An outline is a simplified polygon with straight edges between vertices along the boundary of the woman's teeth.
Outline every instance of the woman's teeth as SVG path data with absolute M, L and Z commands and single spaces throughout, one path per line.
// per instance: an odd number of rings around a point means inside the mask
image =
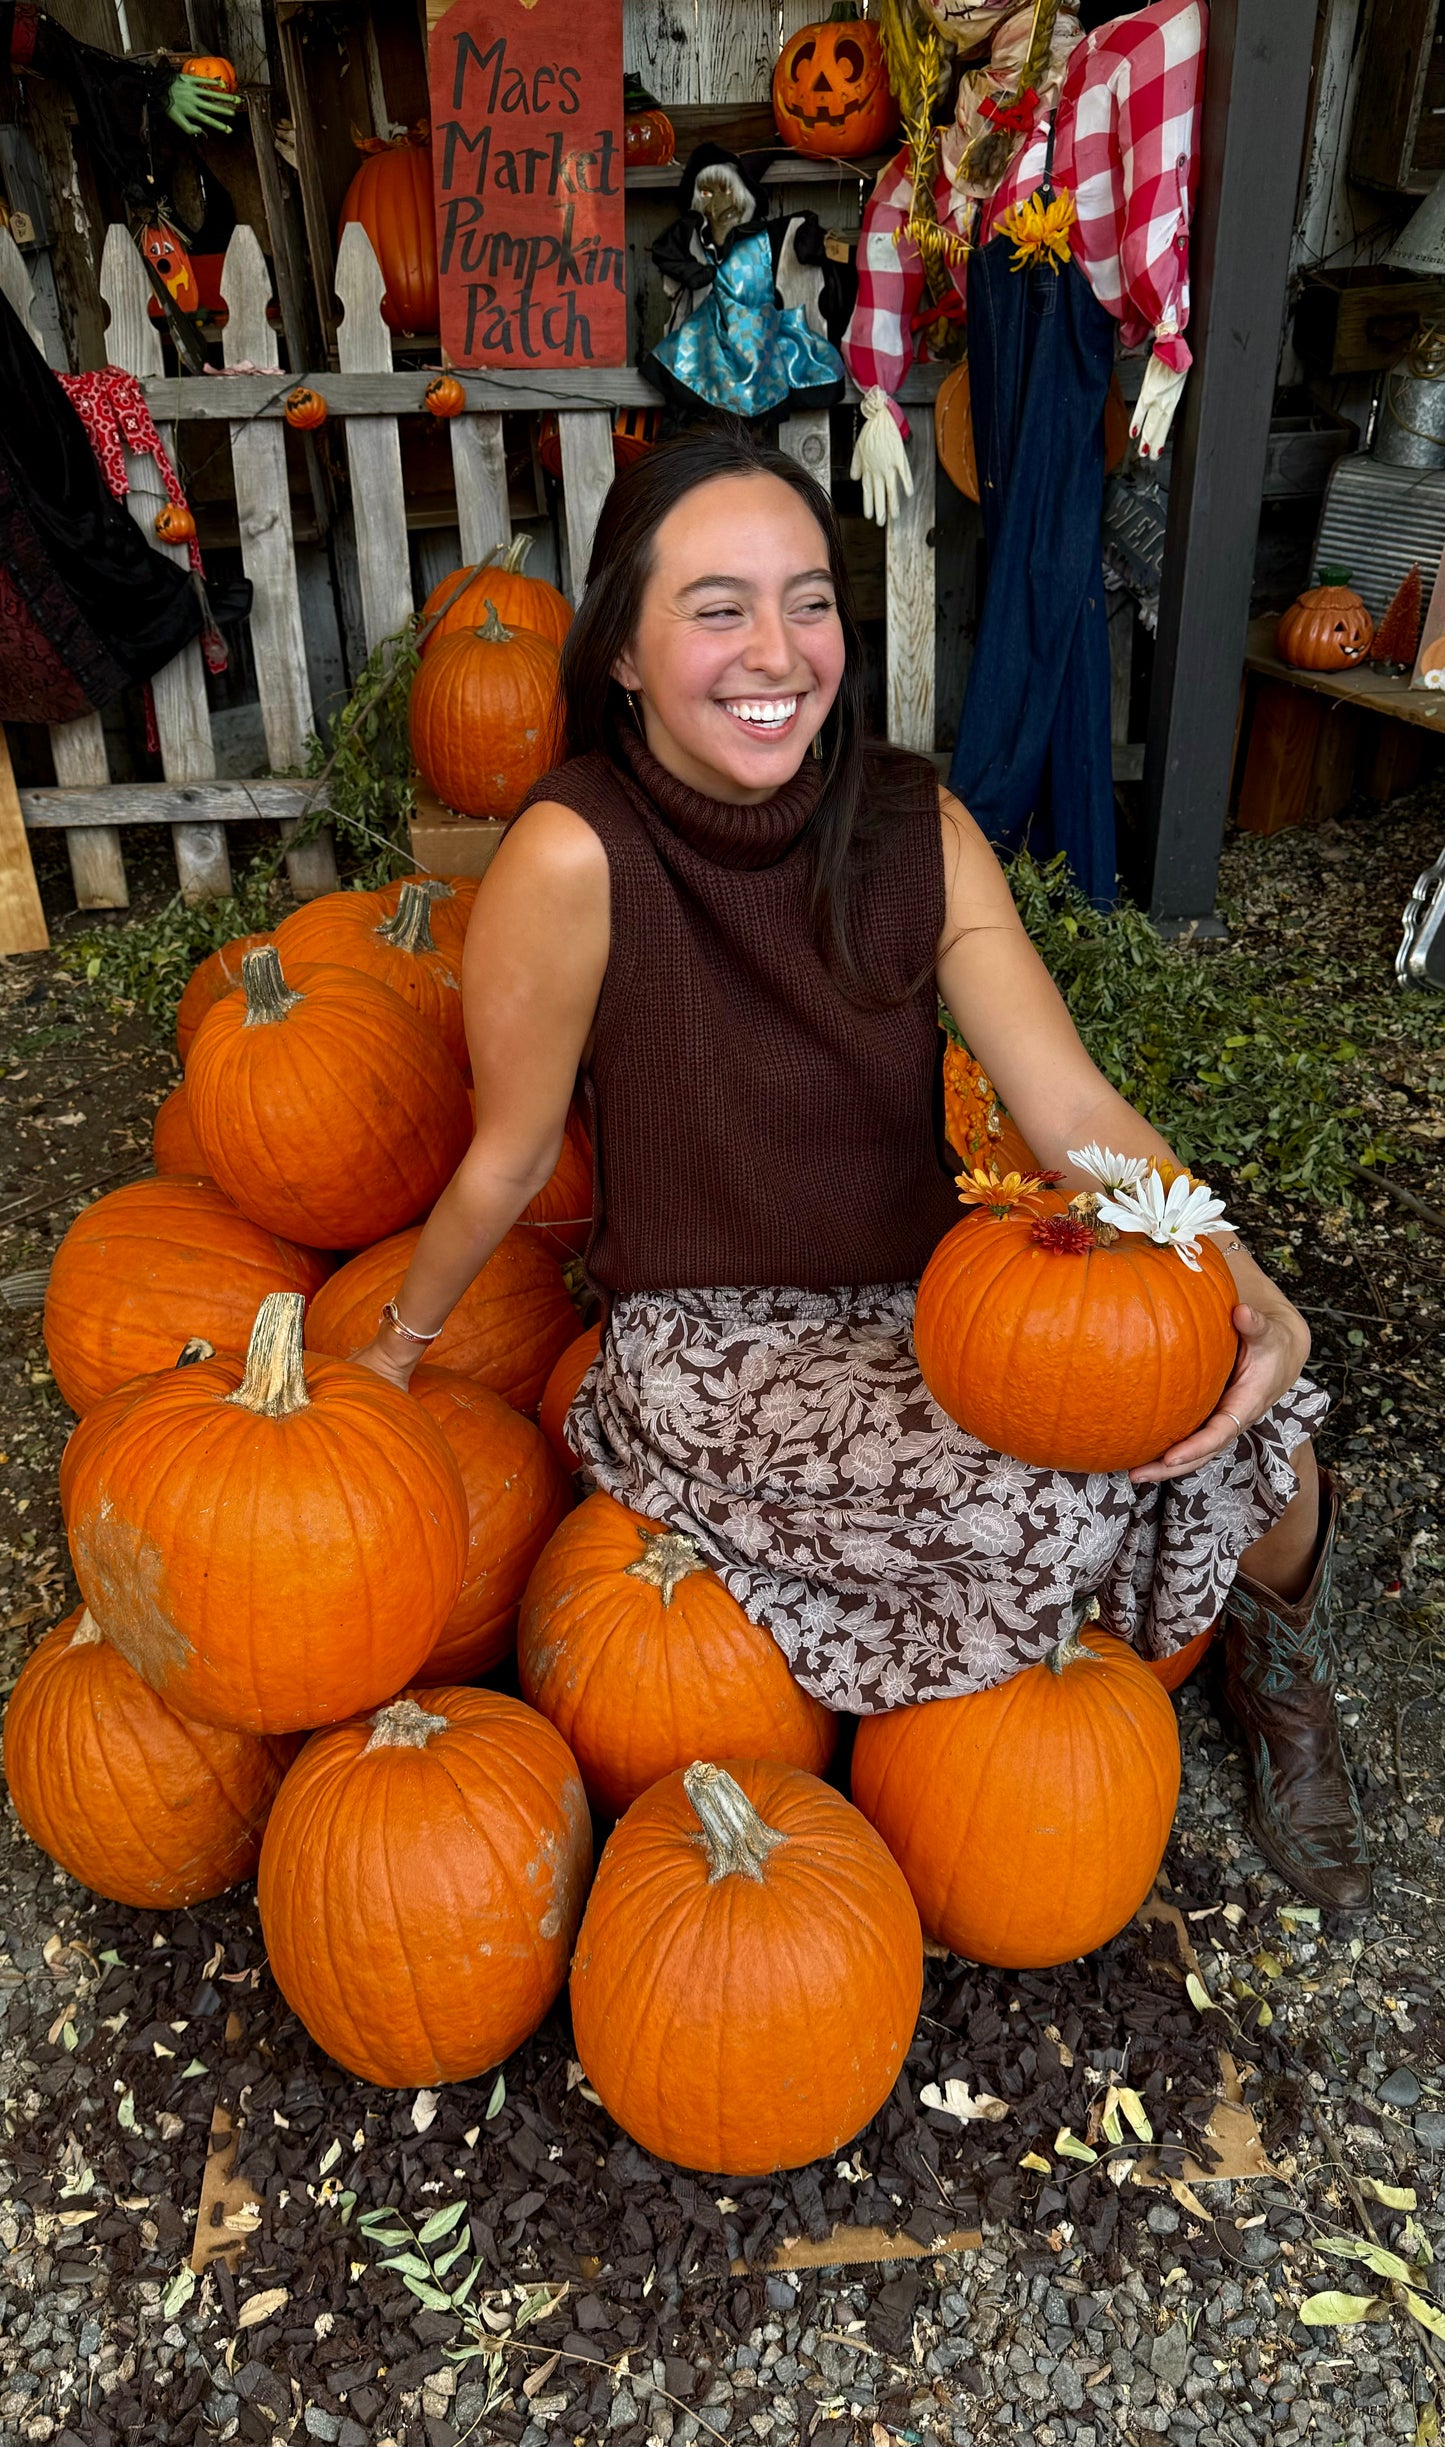
M 753 727 L 768 730 L 780 728 L 791 720 L 797 709 L 798 698 L 793 696 L 786 699 L 754 701 L 750 700 L 724 701 L 724 709 L 737 719 Z

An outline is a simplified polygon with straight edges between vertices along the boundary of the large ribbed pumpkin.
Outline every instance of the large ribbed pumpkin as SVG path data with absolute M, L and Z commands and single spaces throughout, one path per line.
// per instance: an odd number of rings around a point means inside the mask
M 465 816 L 508 819 L 516 813 L 528 790 L 554 760 L 556 737 L 557 647 L 534 631 L 502 624 L 488 598 L 484 621 L 443 638 L 423 659 L 410 693 L 409 722 L 412 748 L 423 780 L 445 805 Z
M 915 1304 L 914 1339 L 920 1371 L 934 1401 L 983 1445 L 1031 1465 L 1081 1473 L 1124 1471 L 1154 1460 L 1212 1413 L 1232 1371 L 1239 1342 L 1231 1317 L 1236 1294 L 1228 1266 L 1209 1240 L 1199 1243 L 1199 1272 L 1190 1272 L 1174 1250 L 1132 1233 L 1080 1250 L 1040 1243 L 1035 1231 L 1071 1218 L 985 1211 L 968 1216 L 938 1244 L 924 1272 Z
M 560 648 L 570 628 L 574 612 L 564 595 L 547 581 L 526 575 L 525 562 L 533 539 L 527 532 L 518 533 L 495 561 L 454 570 L 432 590 L 423 608 L 422 621 L 437 620 L 421 648 L 424 657 L 441 638 L 484 622 L 489 601 L 503 624 L 532 630 Z
M 399 888 L 396 909 L 389 909 L 380 894 L 353 892 L 330 893 L 303 905 L 282 922 L 275 934 L 275 950 L 288 971 L 296 963 L 333 964 L 359 971 L 387 985 L 408 1004 L 445 1045 L 460 1069 L 468 1062 L 459 978 L 433 941 L 430 897 L 424 885 L 410 880 Z
M 560 1464 L 570 1472 L 580 1467 L 580 1458 L 569 1445 L 565 1432 L 567 1415 L 584 1379 L 600 1351 L 601 1324 L 589 1328 L 568 1345 L 552 1369 L 543 1392 L 538 1412 L 538 1424 Z
M 177 1009 L 175 1027 L 177 1049 L 183 1064 L 199 1026 L 214 1002 L 235 989 L 241 983 L 241 962 L 247 951 L 263 947 L 271 941 L 270 933 L 260 932 L 233 937 L 197 965 L 188 980 Z
M 289 1773 L 266 1831 L 257 1897 L 271 1972 L 287 2001 L 319 2044 L 356 2076 L 389 2089 L 468 2079 L 503 2059 L 537 2027 L 562 1987 L 592 1865 L 591 1827 L 575 1764 L 553 1729 L 517 1701 L 485 1690 L 447 1687 L 409 1692 L 374 1715 L 314 1736 Z
M 534 1412 L 553 1364 L 576 1334 L 577 1315 L 556 1260 L 540 1244 L 540 1235 L 510 1231 L 455 1305 L 428 1355 L 434 1365 L 477 1380 L 522 1411 Z M 373 1339 L 381 1309 L 397 1295 L 421 1234 L 418 1226 L 361 1251 L 332 1277 L 325 1304 L 313 1303 L 307 1328 L 310 1347 L 346 1357 Z
M 455 977 L 461 978 L 463 952 L 471 912 L 481 879 L 473 877 L 423 875 L 415 879 L 423 885 L 431 901 L 430 920 L 433 941 Z M 398 881 L 379 888 L 375 898 L 388 915 L 396 914 L 405 883 Z
M 19 1820 L 34 1841 L 83 1885 L 114 1901 L 145 1909 L 178 1909 L 219 1894 L 256 1871 L 263 1827 L 295 1746 L 289 1741 L 202 1724 L 178 1714 L 142 1680 L 108 1642 L 88 1611 L 79 1608 L 49 1633 L 23 1667 L 5 1712 L 4 1772 Z
M 331 1272 L 331 1261 L 314 1249 L 300 1247 L 240 1213 L 221 1189 L 212 1182 L 161 1177 L 132 1183 L 100 1197 L 71 1224 L 52 1262 L 45 1299 L 44 1332 L 52 1372 L 66 1402 L 79 1413 L 134 1377 L 171 1367 L 181 1346 L 194 1335 L 232 1352 L 243 1351 L 259 1302 L 270 1292 L 293 1289 L 309 1299 Z
M 594 1184 L 591 1146 L 574 1105 L 570 1111 L 557 1164 L 545 1187 L 532 1199 L 519 1219 L 519 1227 L 530 1231 L 563 1262 L 585 1250 L 592 1228 Z
M 1071 1960 L 1104 1944 L 1127 1923 L 1149 1892 L 1168 1841 L 1180 1784 L 1179 1745 L 1172 1706 L 1159 1680 L 1125 1642 L 1092 1627 L 1063 1642 L 1051 1657 L 987 1691 L 862 1719 L 852 1760 L 852 1795 L 904 1870 L 928 1935 L 973 1960 L 1009 1969 L 1046 1968 Z
M 286 975 L 274 947 L 246 955 L 242 992 L 214 1006 L 193 1043 L 186 1079 L 192 1125 L 212 1175 L 248 1215 L 306 1245 L 330 1249 L 361 1246 L 394 1231 L 434 1203 L 471 1140 L 470 1108 L 457 1064 L 425 1023 L 386 985 L 351 968 L 300 965 Z
M 192 1179 L 206 1176 L 206 1164 L 191 1127 L 186 1087 L 183 1081 L 162 1101 L 155 1114 L 152 1133 L 154 1165 L 158 1175 Z
M 848 2143 L 887 2100 L 912 2042 L 922 1990 L 922 1942 L 917 1913 L 897 1865 L 857 1811 L 820 1780 L 785 1765 L 729 1760 L 724 1768 L 698 1762 L 656 1784 L 636 1802 L 606 1844 L 577 1945 L 570 1987 L 575 2050 L 610 2115 L 645 2149 L 689 2168 L 743 2178 L 804 2165 Z
M 380 310 L 388 327 L 397 334 L 434 334 L 439 327 L 438 270 L 430 143 L 409 134 L 387 144 L 371 139 L 364 145 L 366 156 L 347 189 L 339 215 L 338 238 L 350 222 L 360 222 L 372 244 L 386 286 Z
M 442 1368 L 420 1367 L 411 1378 L 410 1391 L 441 1430 L 457 1462 L 468 1504 L 469 1539 L 464 1581 L 454 1607 L 412 1679 L 421 1684 L 468 1681 L 496 1666 L 514 1648 L 518 1609 L 529 1576 L 547 1541 L 574 1504 L 572 1483 L 538 1428 L 485 1386 Z
M 302 1300 L 275 1294 L 260 1306 L 245 1363 L 228 1355 L 154 1378 L 77 1467 L 70 1486 L 70 1545 L 81 1594 L 123 1656 L 177 1709 L 208 1722 L 277 1733 L 332 1722 L 392 1695 L 428 1654 L 461 1589 L 467 1550 L 467 1502 L 456 1463 L 441 1432 L 416 1402 L 366 1368 L 302 1353 Z
M 529 1578 L 518 1628 L 518 1664 L 523 1695 L 555 1724 L 573 1751 L 594 1807 L 616 1816 L 659 1779 L 730 1741 L 740 1753 L 818 1772 L 833 1754 L 837 1719 L 794 1681 L 775 1641 L 749 1619 L 689 1538 L 635 1514 L 601 1492 L 592 1494 L 557 1530 Z

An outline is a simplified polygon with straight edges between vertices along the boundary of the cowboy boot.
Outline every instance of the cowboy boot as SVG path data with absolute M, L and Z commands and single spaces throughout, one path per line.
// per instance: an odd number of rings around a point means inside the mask
M 1225 1606 L 1225 1694 L 1243 1740 L 1251 1776 L 1250 1830 L 1261 1851 L 1284 1879 L 1311 1902 L 1333 1910 L 1361 1911 L 1371 1902 L 1372 1884 L 1362 1817 L 1343 1755 L 1324 1626 L 1330 1598 L 1338 1499 L 1327 1472 L 1319 1470 L 1322 1519 L 1315 1563 L 1308 1587 L 1291 1603 L 1244 1573 L 1238 1574 Z

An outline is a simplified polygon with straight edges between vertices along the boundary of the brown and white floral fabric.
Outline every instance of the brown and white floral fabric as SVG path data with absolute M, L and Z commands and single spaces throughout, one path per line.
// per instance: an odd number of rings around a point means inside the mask
M 1303 1378 L 1232 1448 L 1183 1480 L 1136 1488 L 1124 1473 L 1083 1475 L 1026 1466 L 988 1451 L 936 1407 L 921 1381 L 912 1345 L 913 1284 L 837 1289 L 713 1289 L 627 1296 L 615 1301 L 597 1360 L 569 1413 L 568 1434 L 593 1486 L 693 1537 L 751 1618 L 775 1637 L 799 1683 L 832 1708 L 863 1714 L 994 1686 L 1041 1657 L 1066 1633 L 1079 1600 L 1097 1594 L 1105 1621 L 1150 1657 L 1172 1654 L 1217 1618 L 1242 1553 L 1276 1519 L 1296 1487 L 1287 1455 L 1319 1426 L 1328 1398 Z

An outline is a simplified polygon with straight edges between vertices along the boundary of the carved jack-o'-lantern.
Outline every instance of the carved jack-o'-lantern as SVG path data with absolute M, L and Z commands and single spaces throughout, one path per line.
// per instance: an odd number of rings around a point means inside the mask
M 215 84 L 228 93 L 234 93 L 238 87 L 235 67 L 227 58 L 213 55 L 199 55 L 184 60 L 182 73 L 204 82 Z
M 285 421 L 294 429 L 304 431 L 318 429 L 325 421 L 330 411 L 324 395 L 309 386 L 301 385 L 292 390 L 287 396 L 283 410 Z
M 786 42 L 774 70 L 772 96 L 775 121 L 781 135 L 793 150 L 806 156 L 855 158 L 880 148 L 898 131 L 899 111 L 889 85 L 878 27 L 853 15 L 850 0 L 840 0 L 828 20 L 803 27 Z
M 141 240 L 142 255 L 179 309 L 193 315 L 201 304 L 200 291 L 191 257 L 177 231 L 165 220 L 158 218 L 145 227 Z
M 1321 572 L 1328 582 L 1303 593 L 1281 617 L 1275 638 L 1280 659 L 1297 668 L 1309 670 L 1336 670 L 1361 664 L 1367 655 L 1374 635 L 1373 620 L 1359 595 L 1340 581 L 1349 573 Z
M 154 517 L 154 531 L 158 540 L 164 543 L 175 545 L 191 541 L 196 535 L 195 520 L 190 510 L 185 505 L 168 502 Z

